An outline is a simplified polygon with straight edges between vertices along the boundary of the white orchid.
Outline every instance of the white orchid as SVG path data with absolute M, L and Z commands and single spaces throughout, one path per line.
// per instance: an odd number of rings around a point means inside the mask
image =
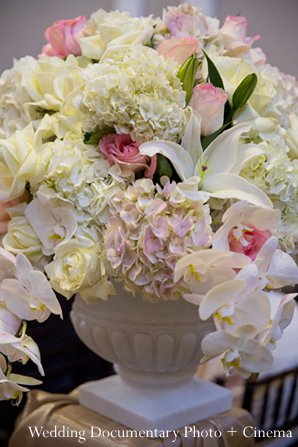
M 77 224 L 75 214 L 71 209 L 57 206 L 42 193 L 37 193 L 37 197 L 30 202 L 25 211 L 25 215 L 41 242 L 43 254 L 47 256 L 51 255 L 55 253 L 55 248 L 61 244 L 69 241 L 74 234 L 77 228 Z
M 222 362 L 226 370 L 228 371 L 236 367 L 244 376 L 248 376 L 251 374 L 269 369 L 273 361 L 273 357 L 269 349 L 256 340 L 259 330 L 258 326 L 247 324 L 237 328 L 233 334 L 224 330 L 210 333 L 202 340 L 202 348 L 204 355 L 202 362 L 207 361 L 220 355 L 222 355 Z
M 8 334 L 3 333 L 2 335 L 0 332 L 0 352 L 5 355 L 10 362 L 14 362 L 19 361 L 23 363 L 21 364 L 26 364 L 29 359 L 30 359 L 36 364 L 41 375 L 44 375 L 44 371 L 41 363 L 40 352 L 38 347 L 34 340 L 23 332 L 20 337 L 16 337 Z
M 4 400 L 13 399 L 18 406 L 22 398 L 23 392 L 27 392 L 30 390 L 24 386 L 28 385 L 38 385 L 42 382 L 33 378 L 21 375 L 13 374 L 7 366 L 4 356 L 0 354 L 0 400 Z
M 289 285 L 293 285 L 298 283 L 298 267 L 292 257 L 282 251 L 278 247 L 278 239 L 272 235 L 264 244 L 257 255 L 254 264 L 255 267 L 244 268 L 238 275 L 238 279 L 242 279 L 246 278 L 253 288 L 263 289 L 265 286 L 269 289 L 277 289 Z
M 8 309 L 21 319 L 30 320 L 35 320 L 42 322 L 48 318 L 51 312 L 55 314 L 62 315 L 62 311 L 59 303 L 45 275 L 40 271 L 34 269 L 26 257 L 22 254 L 17 254 L 15 267 L 16 269 L 15 278 L 11 278 L 3 279 L 0 285 L 0 301 L 4 301 Z
M 249 265 L 251 261 L 247 256 L 237 253 L 223 251 L 212 249 L 206 250 L 199 250 L 180 259 L 176 264 L 174 274 L 174 281 L 178 281 L 183 277 L 184 281 L 189 289 L 193 293 L 186 295 L 188 299 L 198 305 L 207 292 L 216 285 L 235 278 L 236 274 L 236 269 L 242 268 Z
M 277 341 L 281 338 L 283 333 L 286 328 L 291 322 L 294 314 L 295 308 L 295 303 L 293 299 L 296 295 L 296 293 L 284 295 L 281 299 L 279 305 L 269 327 L 263 333 L 258 336 L 259 340 L 266 346 L 271 348 L 275 348 Z
M 3 279 L 7 278 L 11 278 L 15 276 L 15 271 L 16 259 L 14 255 L 0 247 L 0 281 Z
M 229 331 L 235 331 L 235 327 L 240 326 L 246 323 L 248 324 L 252 323 L 261 328 L 266 328 L 270 321 L 271 308 L 269 300 L 265 292 L 257 291 L 250 291 L 247 293 L 247 282 L 242 280 L 237 279 L 224 282 L 213 287 L 205 296 L 201 302 L 199 309 L 199 315 L 202 320 L 206 320 L 214 314 L 216 325 Z
M 21 326 L 22 322 L 22 320 L 13 313 L 9 311 L 3 302 L 1 303 L 0 301 L 0 339 L 3 334 L 9 334 L 14 335 L 17 333 Z
M 272 202 L 266 194 L 243 178 L 239 176 L 242 167 L 252 158 L 263 154 L 263 150 L 260 147 L 253 144 L 240 144 L 239 141 L 242 134 L 249 131 L 251 127 L 249 124 L 240 124 L 222 133 L 203 151 L 200 141 L 200 122 L 194 111 L 189 122 L 181 145 L 168 141 L 155 141 L 142 144 L 139 149 L 140 153 L 144 155 L 153 156 L 157 154 L 161 154 L 170 160 L 181 179 L 185 180 L 190 177 L 195 176 L 200 178 L 200 189 L 208 193 L 208 196 L 225 199 L 235 199 L 246 200 L 254 205 L 272 208 Z
M 254 259 L 264 242 L 275 233 L 280 222 L 280 211 L 276 209 L 257 207 L 253 205 L 249 204 L 245 201 L 240 201 L 233 204 L 225 213 L 222 219 L 223 225 L 215 232 L 213 239 L 213 248 L 221 250 L 230 250 L 232 245 L 239 251 L 249 256 Z

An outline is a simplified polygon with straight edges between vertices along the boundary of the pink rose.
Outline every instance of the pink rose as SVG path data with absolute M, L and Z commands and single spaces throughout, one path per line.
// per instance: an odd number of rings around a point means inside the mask
M 261 35 L 257 35 L 252 38 L 246 37 L 247 27 L 248 23 L 246 18 L 241 16 L 228 16 L 225 21 L 221 29 L 221 34 L 223 39 L 223 43 L 228 55 L 233 56 L 237 56 L 249 50 L 252 43 L 256 40 L 260 39 Z
M 200 48 L 199 41 L 194 37 L 185 37 L 177 38 L 179 37 L 174 37 L 169 39 L 165 39 L 160 43 L 156 49 L 160 55 L 162 55 L 166 59 L 172 57 L 181 65 L 193 54 L 199 52 Z
M 264 244 L 272 235 L 271 231 L 267 230 L 260 230 L 252 225 L 246 225 L 240 230 L 237 228 L 231 230 L 228 236 L 229 247 L 231 251 L 241 253 L 249 257 L 253 261 L 255 260 L 257 255 Z M 239 231 L 241 231 L 241 237 L 239 237 Z
M 100 151 L 106 156 L 110 165 L 117 164 L 125 170 L 136 172 L 145 171 L 144 176 L 151 179 L 156 169 L 156 156 L 150 157 L 139 153 L 139 144 L 131 139 L 130 134 L 110 134 L 105 136 L 100 140 L 99 147 Z
M 193 89 L 193 93 L 190 102 L 190 106 L 200 115 L 201 119 L 201 132 L 203 136 L 211 134 L 217 130 L 221 127 L 223 123 L 224 113 L 224 109 L 228 96 L 226 92 L 223 89 L 215 87 L 212 84 L 207 83 L 198 85 Z
M 85 26 L 86 20 L 86 16 L 80 16 L 74 19 L 59 20 L 55 22 L 51 26 L 46 29 L 44 34 L 46 39 L 49 43 L 43 47 L 42 51 L 42 55 L 52 56 L 56 56 L 64 58 L 71 54 L 77 56 L 81 55 L 81 49 L 76 37 L 79 33 Z

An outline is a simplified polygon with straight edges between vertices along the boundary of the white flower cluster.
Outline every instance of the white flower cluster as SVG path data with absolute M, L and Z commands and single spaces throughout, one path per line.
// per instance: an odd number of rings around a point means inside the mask
M 185 94 L 182 89 L 181 84 L 177 76 L 179 65 L 172 60 L 166 61 L 153 49 L 140 45 L 129 46 L 109 47 L 103 57 L 100 64 L 91 65 L 84 71 L 85 85 L 82 96 L 83 111 L 85 115 L 84 130 L 92 131 L 105 125 L 115 127 L 117 133 L 130 133 L 133 138 L 139 142 L 162 139 L 177 141 L 182 135 L 186 121 L 184 109 L 185 105 Z

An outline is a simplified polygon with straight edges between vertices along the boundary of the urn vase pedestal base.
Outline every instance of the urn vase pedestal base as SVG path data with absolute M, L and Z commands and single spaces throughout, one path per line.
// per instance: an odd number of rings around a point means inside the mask
M 222 412 L 227 411 L 231 408 L 232 399 L 230 390 L 211 383 L 193 378 L 189 382 L 168 388 L 151 388 L 139 385 L 132 385 L 125 381 L 118 375 L 81 385 L 79 389 L 79 400 L 81 405 L 106 416 L 126 426 L 138 431 L 149 430 L 156 431 L 174 430 L 210 417 Z
M 114 364 L 117 375 L 97 381 L 85 384 L 80 387 L 80 401 L 82 405 L 129 427 L 138 430 L 173 430 L 231 409 L 232 398 L 230 391 L 214 384 L 192 378 L 203 355 L 201 348 L 201 342 L 204 337 L 215 329 L 212 320 L 204 321 L 200 320 L 196 307 L 182 299 L 175 301 L 163 301 L 154 304 L 133 296 L 124 290 L 121 285 L 116 284 L 117 295 L 106 301 L 98 300 L 87 304 L 77 295 L 71 314 L 72 323 L 80 339 L 95 353 Z

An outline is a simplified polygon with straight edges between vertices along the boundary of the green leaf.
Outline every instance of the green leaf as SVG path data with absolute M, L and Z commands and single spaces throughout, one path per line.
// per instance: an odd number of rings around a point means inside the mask
M 85 133 L 84 136 L 84 143 L 96 146 L 98 145 L 101 138 L 106 135 L 115 133 L 115 129 L 112 127 L 105 127 L 93 133 Z
M 195 54 L 194 54 L 188 58 L 180 68 L 177 74 L 177 76 L 180 80 L 182 84 L 183 89 L 186 93 L 186 103 L 187 105 L 190 100 L 192 95 L 193 88 L 195 83 L 196 74 L 199 66 L 199 62 Z
M 206 58 L 208 65 L 208 76 L 209 82 L 213 84 L 216 88 L 217 87 L 224 89 L 224 84 L 222 79 L 216 67 L 212 61 L 204 50 L 202 50 Z
M 166 176 L 171 179 L 173 175 L 173 170 L 170 163 L 167 159 L 167 158 L 160 154 L 158 154 L 157 157 L 157 165 L 156 172 L 160 177 L 165 176 Z
M 233 95 L 232 100 L 232 106 L 234 111 L 238 110 L 239 109 L 244 106 L 249 99 L 253 93 L 257 84 L 257 77 L 255 73 L 251 73 L 243 79 L 236 89 Z

